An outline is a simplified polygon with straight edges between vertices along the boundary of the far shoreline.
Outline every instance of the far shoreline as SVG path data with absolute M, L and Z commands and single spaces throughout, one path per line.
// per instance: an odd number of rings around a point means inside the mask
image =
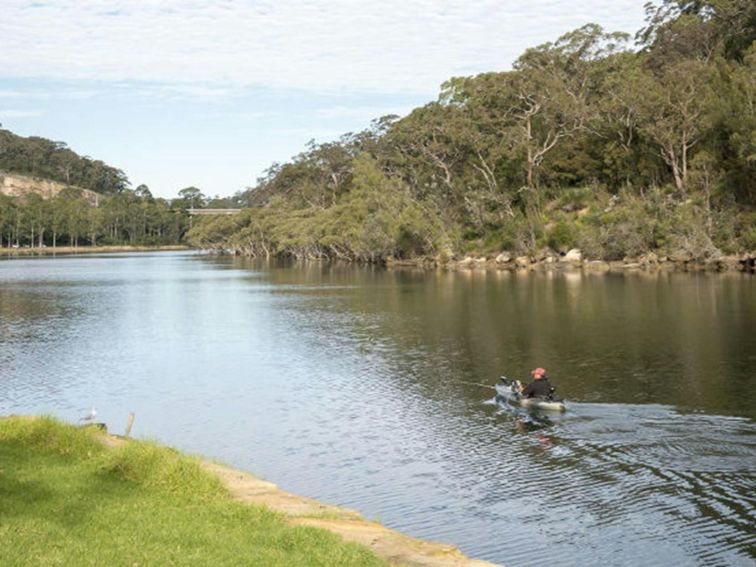
M 114 245 L 110 246 L 65 246 L 24 248 L 0 247 L 0 256 L 7 257 L 21 256 L 25 257 L 34 256 L 47 256 L 110 253 L 146 252 L 163 251 L 183 251 L 192 250 L 193 248 L 187 245 L 158 245 L 154 246 L 142 245 Z

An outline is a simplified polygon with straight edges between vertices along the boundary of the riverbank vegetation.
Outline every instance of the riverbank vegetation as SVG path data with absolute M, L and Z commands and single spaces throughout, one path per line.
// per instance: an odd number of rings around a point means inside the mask
M 510 71 L 452 78 L 444 84 L 438 99 L 401 118 L 389 116 L 376 120 L 368 131 L 346 134 L 336 142 L 314 143 L 287 164 L 275 164 L 243 198 L 249 207 L 240 216 L 207 218 L 187 234 L 192 244 L 260 256 L 330 257 L 366 261 L 425 257 L 440 262 L 469 253 L 492 254 L 502 251 L 534 257 L 545 248 L 562 253 L 578 247 L 586 258 L 615 260 L 653 252 L 702 260 L 756 249 L 756 22 L 756 7 L 746 0 L 667 1 L 648 6 L 647 25 L 632 39 L 590 24 L 523 53 Z
M 137 565 L 381 565 L 385 564 L 362 546 L 342 543 L 339 537 L 320 529 L 286 525 L 284 518 L 265 509 L 234 502 L 217 478 L 203 471 L 194 460 L 151 443 L 130 442 L 114 448 L 105 448 L 95 432 L 66 425 L 50 418 L 15 418 L 0 418 L 0 539 L 3 543 L 3 565 L 55 565 L 78 564 Z
M 33 248 L 56 247 L 63 244 L 73 247 L 107 245 L 170 245 L 179 243 L 189 224 L 188 216 L 184 208 L 175 205 L 164 199 L 153 198 L 148 189 L 141 187 L 134 190 L 126 189 L 113 195 L 103 196 L 95 206 L 89 197 L 78 188 L 68 187 L 52 198 L 45 199 L 38 193 L 30 192 L 22 196 L 14 197 L 0 194 L 0 244 L 10 248 L 28 247 Z
M 199 188 L 192 186 L 179 190 L 176 198 L 168 199 L 154 197 L 148 186 L 143 184 L 133 188 L 124 172 L 101 161 L 79 155 L 63 143 L 35 136 L 23 137 L 0 128 L 0 248 L 54 248 L 62 244 L 74 247 L 85 246 L 162 246 L 179 244 L 191 223 L 187 210 L 191 208 L 232 208 L 238 206 L 239 195 L 209 198 Z

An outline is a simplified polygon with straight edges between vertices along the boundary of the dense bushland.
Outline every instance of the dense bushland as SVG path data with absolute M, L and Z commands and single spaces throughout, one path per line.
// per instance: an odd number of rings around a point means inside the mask
M 118 193 L 101 198 L 95 207 L 79 188 L 66 188 L 53 198 L 45 199 L 37 193 L 29 193 L 21 197 L 0 196 L 0 244 L 10 247 L 27 246 L 32 247 L 66 245 L 165 245 L 179 243 L 189 223 L 182 200 L 175 204 L 160 198 L 153 198 L 142 185 L 138 190 L 125 189 Z
M 511 71 L 452 78 L 443 85 L 438 99 L 400 119 L 392 115 L 376 120 L 370 129 L 323 144 L 314 143 L 288 163 L 275 165 L 242 197 L 250 208 L 238 217 L 207 219 L 189 231 L 190 242 L 203 247 L 231 248 L 253 255 L 322 256 L 372 261 L 395 257 L 427 256 L 442 259 L 461 253 L 506 250 L 530 255 L 547 246 L 559 251 L 578 246 L 590 257 L 612 259 L 654 250 L 700 258 L 754 249 L 756 234 L 753 209 L 756 204 L 756 7 L 745 0 L 669 1 L 647 7 L 647 25 L 636 35 L 635 50 L 626 34 L 608 33 L 592 23 L 522 54 Z

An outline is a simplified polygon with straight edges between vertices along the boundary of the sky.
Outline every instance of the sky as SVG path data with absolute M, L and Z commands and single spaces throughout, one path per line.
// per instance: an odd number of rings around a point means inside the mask
M 512 62 L 527 48 L 552 40 L 591 21 L 610 31 L 636 32 L 643 24 L 643 0 L 517 0 L 217 0 L 2 0 L 3 25 L 0 34 L 0 124 L 22 136 L 36 135 L 67 143 L 73 150 L 124 170 L 133 185 L 147 184 L 156 196 L 173 197 L 182 187 L 197 186 L 207 195 L 229 195 L 252 185 L 273 162 L 285 162 L 303 150 L 310 139 L 322 143 L 369 127 L 371 120 L 389 114 L 405 115 L 413 108 L 436 99 L 441 84 L 450 77 L 511 69 Z

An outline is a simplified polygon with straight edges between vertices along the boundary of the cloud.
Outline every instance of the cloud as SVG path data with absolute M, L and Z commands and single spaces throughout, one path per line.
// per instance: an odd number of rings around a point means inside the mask
M 3 76 L 183 84 L 195 83 L 327 91 L 360 91 L 402 93 L 435 93 L 440 83 L 450 76 L 507 68 L 524 48 L 546 41 L 592 20 L 612 30 L 634 31 L 641 25 L 643 0 L 583 0 L 578 6 L 567 0 L 532 0 L 527 3 L 514 0 L 387 0 L 361 3 L 353 0 L 266 0 L 246 1 L 164 0 L 160 1 L 100 0 L 30 2 L 26 0 L 3 0 L 3 40 L 0 44 Z M 162 92 L 167 96 L 228 96 L 213 87 L 207 92 Z
M 134 92 L 134 94 L 148 98 L 154 98 L 172 100 L 183 100 L 187 99 L 214 102 L 213 101 L 226 100 L 231 97 L 242 96 L 243 92 L 242 89 L 229 87 L 225 86 L 196 83 L 165 83 L 161 84 L 147 84 L 139 85 Z M 131 84 L 126 84 L 121 87 L 131 90 L 135 86 Z
M 60 98 L 75 99 L 79 100 L 91 98 L 99 94 L 98 91 L 92 90 L 77 89 L 73 90 L 63 88 L 59 88 L 54 90 L 24 90 L 0 89 L 0 99 L 6 98 L 21 99 L 43 99 Z
M 13 90 L 0 90 L 0 99 L 5 98 L 21 98 L 32 99 L 49 98 L 50 93 L 45 91 L 35 91 Z
M 42 114 L 42 112 L 37 110 L 27 110 L 9 109 L 5 110 L 0 108 L 0 119 L 16 119 L 32 117 L 38 116 Z

